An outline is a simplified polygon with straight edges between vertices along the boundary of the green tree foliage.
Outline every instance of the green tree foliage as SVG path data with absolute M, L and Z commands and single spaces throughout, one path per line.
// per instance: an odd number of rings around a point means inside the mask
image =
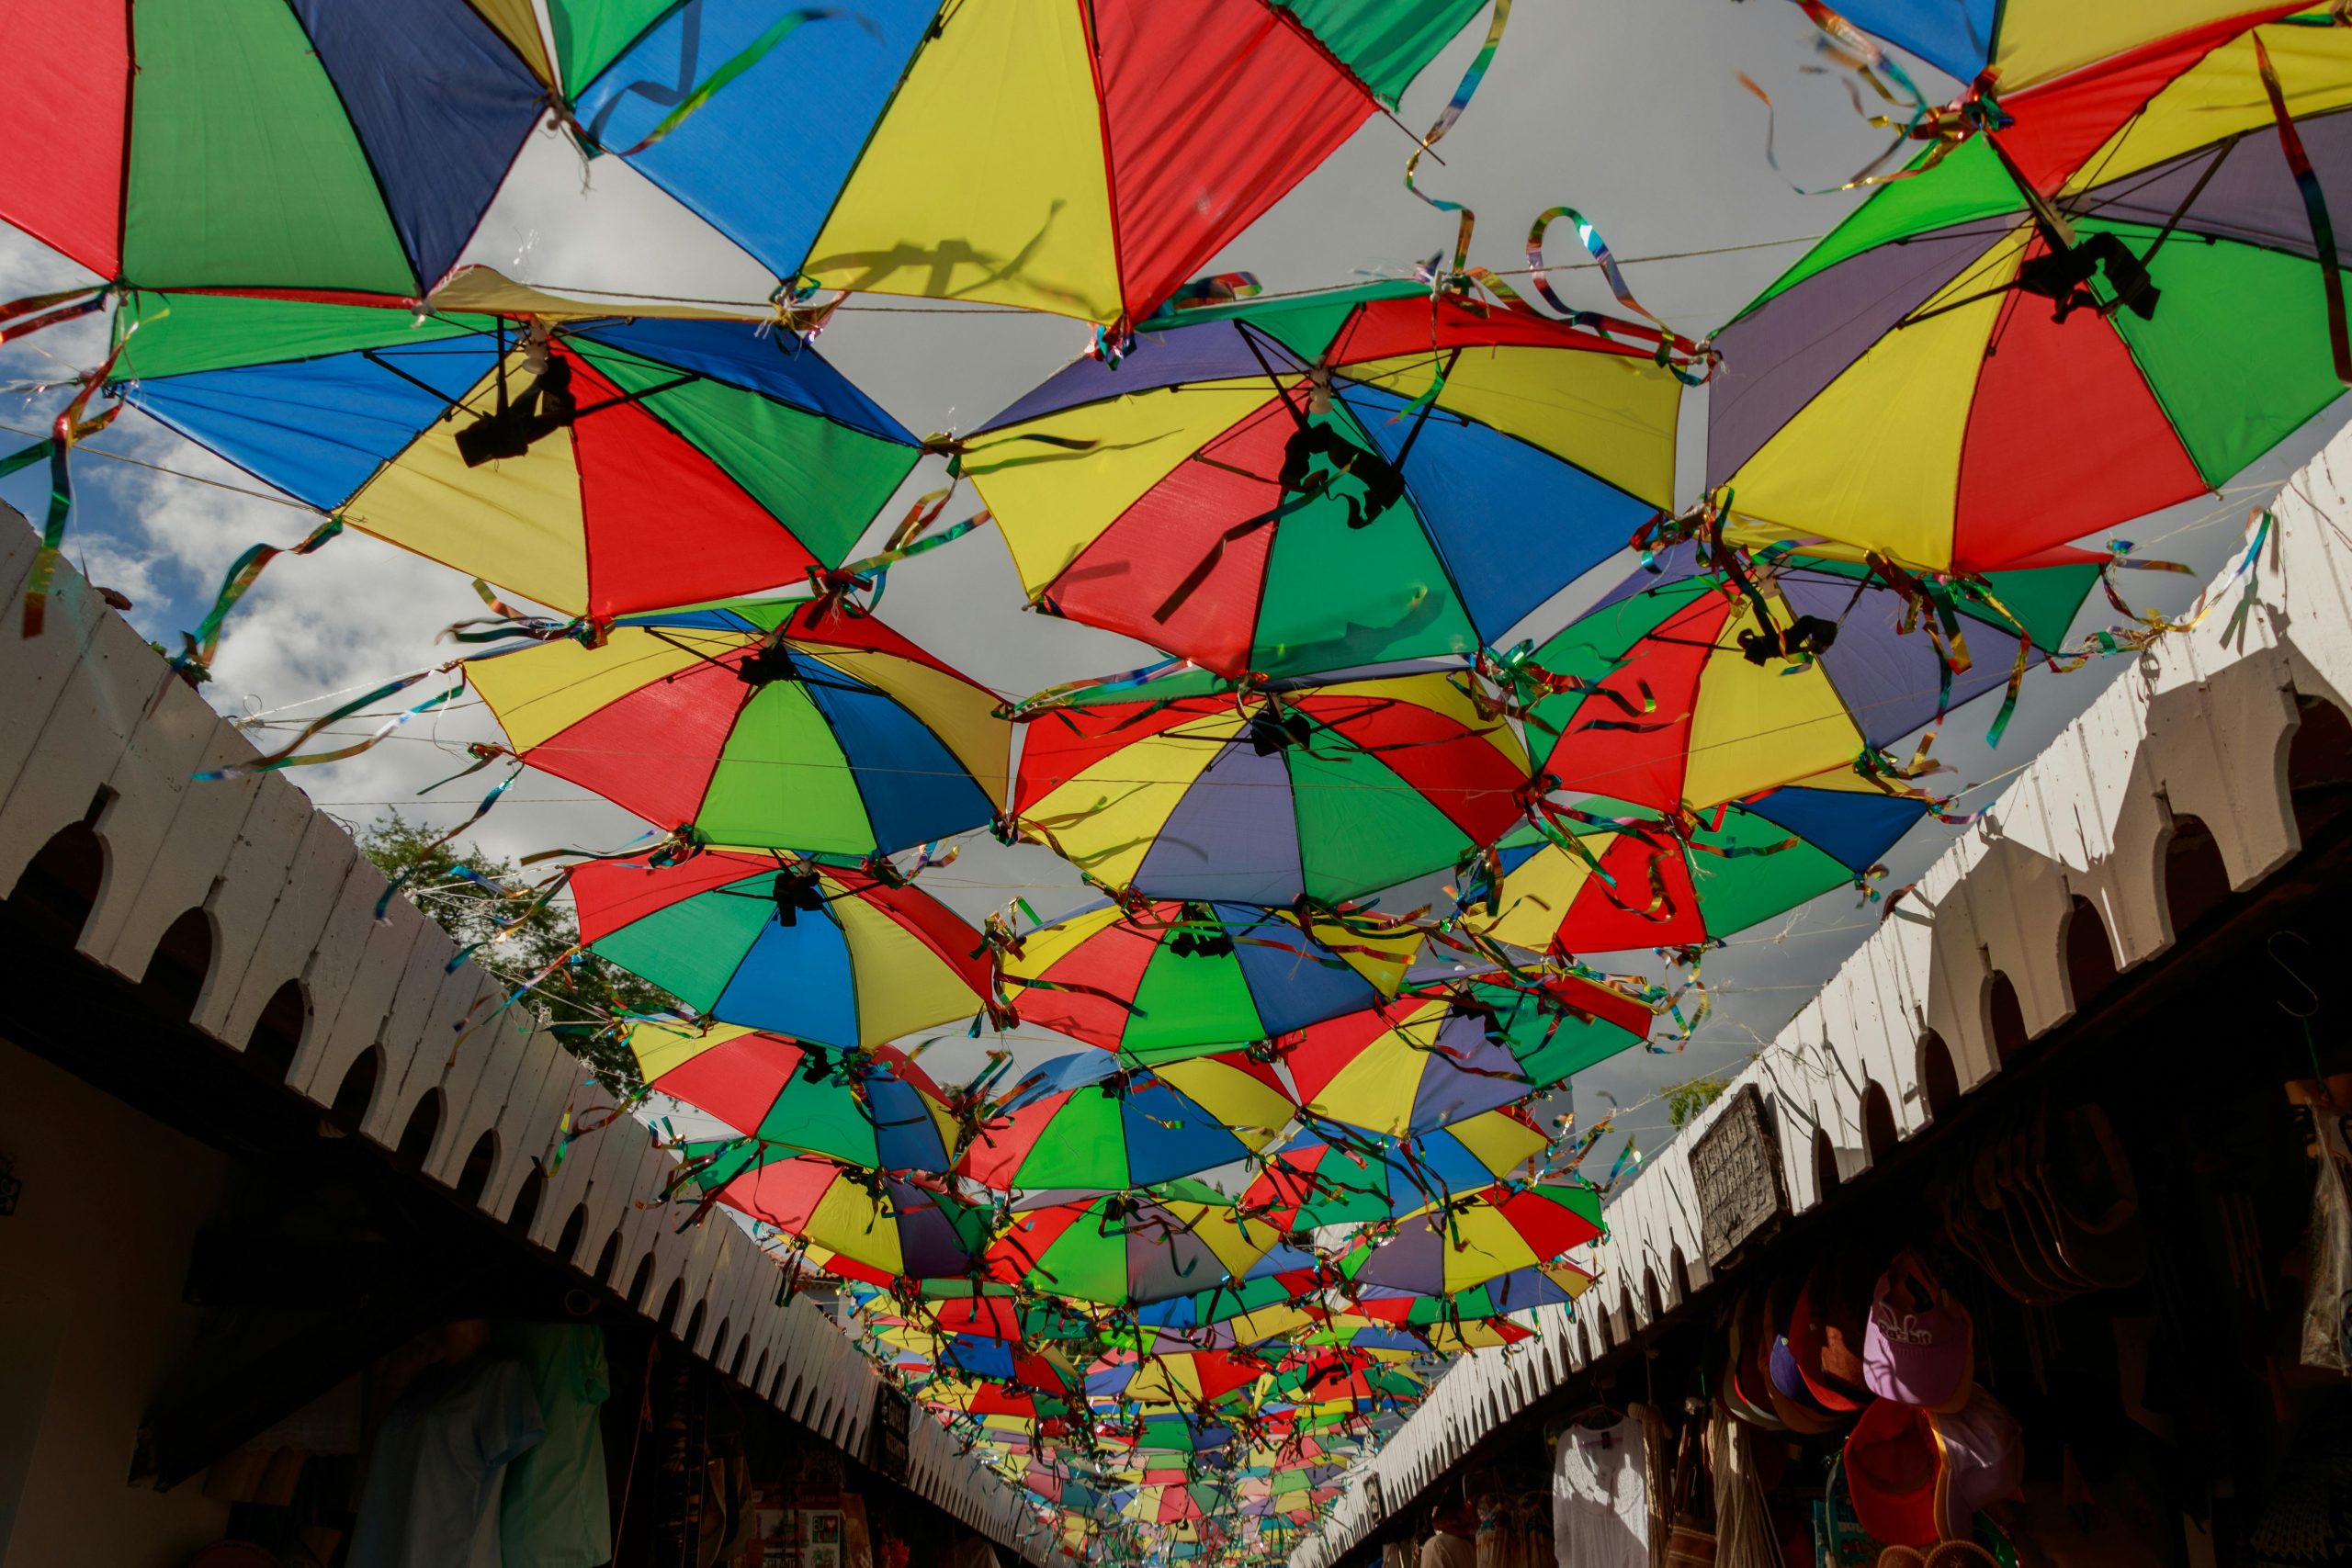
M 1720 1077 L 1702 1077 L 1671 1087 L 1664 1091 L 1663 1098 L 1672 1124 L 1678 1131 L 1685 1127 L 1699 1114 L 1721 1097 L 1729 1086 L 1729 1079 Z
M 514 863 L 435 843 L 432 829 L 407 821 L 397 810 L 363 829 L 356 839 L 362 852 L 390 878 L 407 877 L 402 893 L 461 944 L 479 944 L 471 954 L 473 962 L 514 987 L 530 981 L 578 943 L 578 930 L 570 906 L 552 902 L 538 906 L 511 930 L 502 925 L 530 905 L 530 900 L 503 898 L 466 873 L 510 889 L 523 886 Z M 630 1092 L 641 1083 L 636 1064 L 625 1043 L 596 1035 L 611 1015 L 675 1010 L 680 1005 L 667 993 L 592 954 L 580 954 L 538 979 L 525 1005 L 531 1005 L 606 1087 L 617 1094 Z

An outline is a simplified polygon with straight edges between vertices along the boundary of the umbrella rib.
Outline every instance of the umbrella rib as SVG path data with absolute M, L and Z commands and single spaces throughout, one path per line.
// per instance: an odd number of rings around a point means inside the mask
M 453 400 L 446 392 L 402 369 L 383 357 L 378 350 L 369 348 L 360 351 L 362 357 L 379 367 L 429 394 L 441 402 L 456 406 L 466 406 L 463 395 Z M 445 420 L 450 416 L 446 411 L 441 418 Z

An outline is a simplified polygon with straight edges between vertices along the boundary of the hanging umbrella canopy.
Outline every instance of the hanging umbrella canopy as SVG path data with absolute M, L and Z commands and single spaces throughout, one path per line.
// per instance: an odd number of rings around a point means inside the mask
M 1659 507 L 1671 505 L 1679 380 L 1645 351 L 1518 308 L 1485 307 L 1403 282 L 1185 312 L 1149 331 L 1115 370 L 1094 359 L 1073 364 L 974 434 L 963 462 L 994 511 L 1032 599 L 1053 613 L 1142 638 L 1225 674 L 1305 674 L 1411 659 L 1471 655 L 1616 549 Z
M 1514 1344 L 1534 1337 L 1533 1331 L 1503 1319 L 1488 1318 L 1413 1326 L 1402 1326 L 1374 1321 L 1356 1314 L 1335 1314 L 1329 1324 L 1302 1337 L 1299 1343 L 1306 1346 L 1332 1346 L 1380 1359 L 1419 1359 L 1433 1353 L 1451 1355 Z
M 1592 1277 L 1573 1264 L 1562 1261 L 1513 1270 L 1472 1287 L 1432 1299 L 1413 1287 L 1361 1286 L 1360 1280 L 1350 1283 L 1358 1292 L 1343 1314 L 1335 1314 L 1335 1321 L 1360 1318 L 1417 1331 L 1431 1331 L 1454 1325 L 1491 1322 L 1542 1306 L 1570 1303 L 1592 1284 Z
M 1300 1404 L 1327 1404 L 1340 1400 L 1417 1400 L 1423 1392 L 1423 1382 L 1403 1367 L 1384 1364 L 1374 1359 L 1349 1350 L 1319 1349 L 1295 1357 L 1273 1379 L 1273 1391 Z
M 590 321 L 558 324 L 542 343 L 512 320 L 310 299 L 136 294 L 117 313 L 122 352 L 113 372 L 132 405 L 291 496 L 374 535 L 564 613 L 597 619 L 802 581 L 812 567 L 839 566 L 920 456 L 916 439 L 792 333 L 723 321 Z
M 1412 1138 L 1331 1141 L 1329 1132 L 1301 1132 L 1264 1159 L 1263 1168 L 1242 1199 L 1243 1207 L 1291 1230 L 1384 1221 L 1443 1200 L 1459 1191 L 1473 1191 L 1544 1157 L 1552 1143 L 1522 1111 L 1514 1109 L 1485 1112 Z
M 582 939 L 598 953 L 711 1017 L 839 1049 L 871 1046 L 978 1011 L 989 982 L 979 934 L 919 887 L 888 885 L 864 871 L 780 856 L 712 851 L 657 869 L 605 862 L 580 866 L 571 881 Z
M 1275 1049 L 1306 1115 L 1394 1138 L 1432 1132 L 1516 1102 L 1610 1056 L 1643 1043 L 1652 1021 L 1647 1009 L 1608 987 L 1566 976 L 1552 976 L 1523 987 L 1503 980 L 1476 978 L 1407 992 L 1392 1003 L 1310 1027 L 1276 1043 Z
M 662 828 L 689 826 L 707 843 L 858 857 L 888 854 L 988 824 L 1003 804 L 1011 728 L 994 716 L 996 697 L 866 614 L 853 614 L 827 600 L 743 600 L 623 617 L 595 648 L 566 638 L 469 666 L 468 674 L 525 762 L 588 788 Z
M 1731 486 L 1735 536 L 1821 539 L 1924 570 L 1977 572 L 2032 560 L 2055 547 L 2218 488 L 2342 391 L 2330 344 L 2334 262 L 2319 262 L 2314 222 L 2282 141 L 2256 46 L 2267 50 L 2318 192 L 2352 178 L 2352 35 L 2338 28 L 2246 25 L 2238 6 L 2223 17 L 2001 97 L 2007 128 L 1980 131 L 1933 165 L 1883 186 L 1713 340 L 1724 356 L 1710 406 L 1708 483 Z M 2104 6 L 2076 33 L 2157 30 L 2184 8 L 2169 2 L 2143 21 L 2141 7 Z M 2030 8 L 2045 19 L 2084 9 L 2049 1 Z
M 1538 700 L 1526 718 L 1532 744 L 1546 750 L 1539 770 L 1561 789 L 1612 796 L 1668 811 L 1682 804 L 1702 808 L 1851 762 L 1865 746 L 1884 747 L 1936 720 L 1939 712 L 2004 685 L 2029 660 L 2063 647 L 2075 615 L 2100 580 L 2098 561 L 1994 573 L 1979 583 L 1920 584 L 1909 598 L 1862 564 L 1808 555 L 1780 555 L 1752 569 L 1736 569 L 1753 594 L 1702 562 L 1687 542 L 1661 555 L 1657 574 L 1640 573 L 1532 653 L 1536 666 L 1585 685 Z M 1948 671 L 1947 652 L 1967 657 L 1965 671 Z
M 1203 1056 L 1131 1071 L 1102 1052 L 1090 1051 L 1050 1061 L 1025 1077 L 989 1115 L 966 1151 L 960 1168 L 968 1177 L 1000 1190 L 1118 1191 L 1193 1176 L 1244 1158 L 1277 1136 L 1297 1110 L 1272 1068 L 1237 1054 Z
M 1479 7 L 1479 0 L 1223 0 L 1178 14 L 1143 0 L 876 0 L 853 13 L 595 0 L 550 0 L 558 67 L 579 125 L 593 146 L 617 152 L 781 276 L 830 287 L 1017 305 L 1106 323 L 1144 317 L 1404 87 Z
M 1062 1303 L 1045 1299 L 1020 1302 L 1006 1294 L 939 1301 L 929 1307 L 927 1314 L 939 1330 L 963 1337 L 980 1337 L 1040 1344 L 1087 1339 L 1094 1335 L 1095 1327 L 1086 1317 Z
M 1019 948 L 1003 962 L 1008 987 L 1023 1020 L 1148 1063 L 1250 1043 L 1393 997 L 1422 944 L 1419 927 L 1311 908 L 1304 914 L 1246 904 L 1151 900 L 1130 906 L 1106 903 L 1074 913 L 1021 937 Z
M 1851 0 L 1838 10 L 1846 20 L 1921 57 L 1963 85 L 1985 78 L 2008 93 L 2035 85 L 2157 40 L 2236 28 L 2311 7 L 2277 2 L 2254 6 L 2236 0 L 2134 0 L 2127 4 L 2055 0 Z
M 886 1045 L 847 1054 L 811 1047 L 779 1035 L 723 1023 L 695 1025 L 646 1020 L 628 1026 L 628 1043 L 647 1087 L 711 1118 L 723 1128 L 760 1143 L 877 1169 L 945 1170 L 953 1156 L 958 1129 L 938 1085 L 899 1051 Z
M 433 0 L 411 6 L 289 6 L 282 0 L 223 0 L 196 7 L 153 0 L 93 6 L 57 0 L 12 6 L 11 32 L 40 48 L 40 66 L 14 85 L 17 140 L 0 178 L 0 216 L 103 277 L 160 287 L 289 288 L 420 296 L 454 263 L 547 106 L 547 60 L 529 7 L 503 0 Z
M 1135 1311 L 1138 1324 L 1161 1335 L 1203 1336 L 1228 1325 L 1240 1332 L 1225 1336 L 1227 1342 L 1250 1343 L 1321 1318 L 1321 1310 L 1308 1299 L 1324 1280 L 1314 1269 L 1294 1269 L 1223 1281 L 1194 1292 L 1141 1305 Z M 1253 1227 L 1252 1235 L 1264 1235 L 1263 1227 Z
M 1565 808 L 1551 829 L 1577 846 L 1573 852 L 1532 824 L 1513 832 L 1496 848 L 1492 895 L 1470 897 L 1461 919 L 1469 929 L 1514 946 L 1567 953 L 1608 952 L 1702 942 L 1753 926 L 1839 887 L 1866 887 L 1881 858 L 1931 809 L 1927 800 L 1886 795 L 1848 770 L 1830 773 L 1699 813 L 1668 818 L 1623 801 L 1589 797 Z
M 718 1144 L 681 1145 L 687 1178 L 708 1197 L 796 1238 L 894 1278 L 953 1277 L 969 1272 L 988 1235 L 986 1212 L 899 1177 L 762 1146 L 749 1139 Z
M 1178 1181 L 1146 1190 L 1054 1202 L 1019 1213 L 988 1248 L 989 1277 L 1077 1300 L 1119 1307 L 1191 1295 L 1263 1266 L 1274 1270 L 1283 1267 L 1272 1227 L 1249 1223 L 1213 1190 L 1195 1182 Z
M 938 1337 L 933 1353 L 934 1363 L 963 1380 L 1007 1384 L 1033 1393 L 1066 1397 L 1080 1393 L 1084 1378 L 1068 1359 L 1049 1349 L 1024 1349 L 1001 1339 L 983 1336 L 956 1335 Z
M 1028 834 L 1055 847 L 1103 884 L 1161 898 L 1289 905 L 1304 896 L 1330 905 L 1438 870 L 1499 837 L 1518 816 L 1529 770 L 1518 739 L 1500 720 L 1482 717 L 1469 696 L 1442 675 L 1430 673 L 1288 689 L 1222 690 L 1208 677 L 1182 676 L 1148 686 L 1146 697 L 1092 702 L 1047 714 L 1029 725 L 1016 782 L 1014 809 Z
M 1270 1363 L 1256 1357 L 1226 1351 L 1201 1350 L 1142 1354 L 1120 1351 L 1086 1368 L 1083 1391 L 1089 1397 L 1127 1406 L 1153 1406 L 1196 1409 L 1228 1400 L 1243 1398 L 1271 1371 Z
M 1506 1183 L 1454 1199 L 1401 1221 L 1391 1236 L 1362 1244 L 1340 1262 L 1342 1274 L 1357 1286 L 1385 1285 L 1434 1298 L 1448 1296 L 1520 1270 L 1561 1263 L 1569 1251 L 1605 1234 L 1600 1195 L 1587 1183 L 1572 1178 L 1555 1178 L 1532 1185 Z

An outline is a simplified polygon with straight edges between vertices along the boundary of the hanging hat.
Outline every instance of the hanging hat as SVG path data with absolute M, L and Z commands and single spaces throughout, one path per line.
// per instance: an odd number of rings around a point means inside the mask
M 1957 1408 L 1967 1400 L 1973 1368 L 1973 1323 L 1964 1306 L 1947 1294 L 1917 1254 L 1907 1251 L 1898 1256 L 1877 1282 L 1863 1340 L 1863 1381 L 1871 1392 L 1883 1398 L 1939 1410 Z
M 1728 1349 L 1721 1387 L 1724 1406 L 1736 1417 L 1767 1432 L 1785 1430 L 1785 1424 L 1771 1406 L 1769 1396 L 1770 1380 L 1753 1348 L 1758 1339 L 1770 1332 L 1765 1314 L 1767 1304 L 1760 1292 L 1751 1287 L 1737 1298 L 1728 1322 Z
M 1949 1541 L 1972 1539 L 1973 1516 L 1992 1503 L 2022 1495 L 2023 1439 L 2018 1423 L 1992 1394 L 1972 1384 L 1964 1386 L 1960 1409 L 1951 1414 L 1929 1413 L 1928 1423 L 1938 1451 L 1939 1468 L 1933 1495 L 1940 1535 Z
M 1840 1415 L 1859 1409 L 1872 1397 L 1864 1377 L 1863 1342 L 1869 1320 L 1874 1268 L 1856 1252 L 1839 1251 L 1823 1256 L 1812 1269 L 1792 1311 L 1787 1336 L 1804 1382 L 1816 1404 Z
M 1795 1353 L 1784 1335 L 1774 1337 L 1770 1355 L 1770 1385 L 1768 1397 L 1773 1411 L 1789 1429 L 1803 1435 L 1817 1435 L 1832 1431 L 1839 1423 L 1839 1416 L 1815 1401 L 1802 1376 Z
M 1941 1464 L 1928 1414 L 1918 1407 L 1891 1400 L 1875 1400 L 1864 1409 L 1843 1448 L 1844 1470 L 1859 1522 L 1872 1538 L 1888 1544 L 1928 1546 L 1940 1540 L 1937 1506 Z

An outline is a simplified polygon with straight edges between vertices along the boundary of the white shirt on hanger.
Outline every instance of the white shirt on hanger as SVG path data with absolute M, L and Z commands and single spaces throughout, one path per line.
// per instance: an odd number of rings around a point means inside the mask
M 1599 1429 L 1574 1423 L 1558 1438 L 1553 1490 L 1555 1558 L 1559 1568 L 1649 1568 L 1648 1484 L 1641 1425 L 1629 1416 Z

